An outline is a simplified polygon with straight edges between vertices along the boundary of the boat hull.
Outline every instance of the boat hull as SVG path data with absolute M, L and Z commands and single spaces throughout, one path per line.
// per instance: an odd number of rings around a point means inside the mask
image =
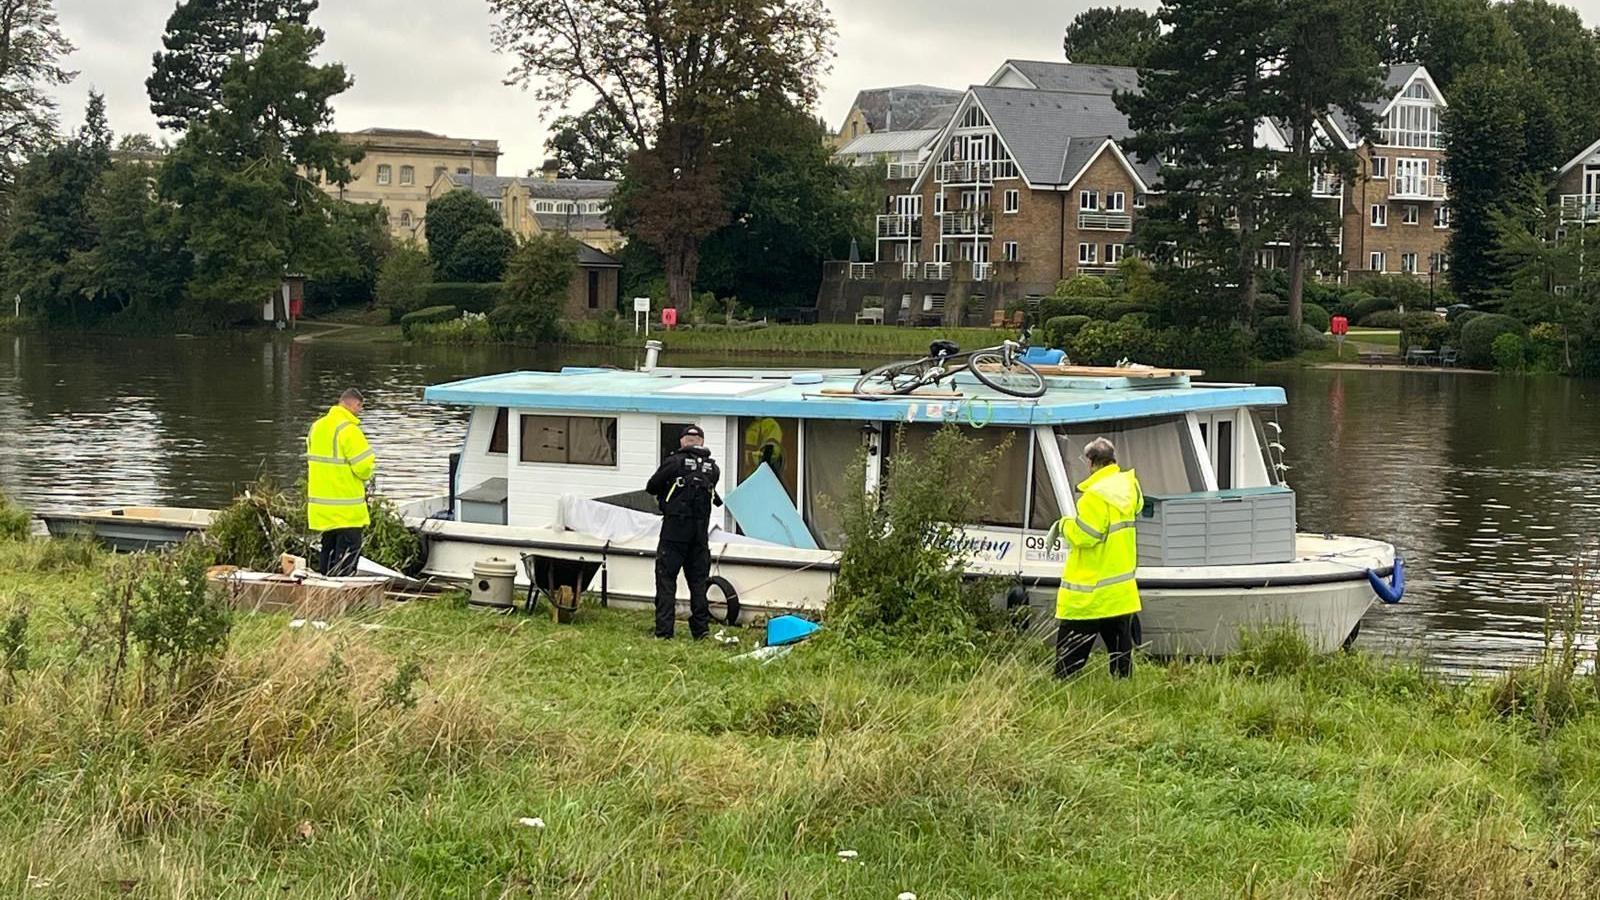
M 57 538 L 89 538 L 117 552 L 138 552 L 180 542 L 209 527 L 214 510 L 180 507 L 117 507 L 107 509 L 73 512 L 47 512 L 39 514 L 51 536 Z
M 1219 656 L 1238 650 L 1243 635 L 1284 626 L 1300 631 L 1315 651 L 1330 652 L 1344 646 L 1376 598 L 1365 574 L 1370 569 L 1386 573 L 1395 557 L 1391 545 L 1368 539 L 1301 535 L 1302 560 L 1271 565 L 1141 569 L 1142 629 L 1147 652 L 1160 656 Z M 468 581 L 474 562 L 493 557 L 517 562 L 524 553 L 605 563 L 608 603 L 626 607 L 651 605 L 654 591 L 654 547 L 631 544 L 610 544 L 580 533 L 544 528 L 472 525 L 434 519 L 412 522 L 427 543 L 426 575 L 447 580 Z M 713 575 L 725 579 L 737 593 L 745 617 L 792 612 L 816 616 L 824 610 L 838 563 L 834 552 L 712 543 Z M 1059 566 L 1036 561 L 1031 565 L 971 567 L 974 575 L 988 575 L 1025 585 L 1035 627 L 1041 637 L 1052 637 Z M 686 608 L 687 588 L 679 578 L 679 609 Z M 518 584 L 526 589 L 527 573 L 519 565 Z M 598 594 L 601 582 L 597 576 L 588 589 Z

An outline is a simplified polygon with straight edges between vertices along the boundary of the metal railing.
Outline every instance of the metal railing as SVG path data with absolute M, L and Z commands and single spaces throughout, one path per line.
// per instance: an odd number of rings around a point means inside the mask
M 853 262 L 849 263 L 848 276 L 849 280 L 867 280 L 873 278 L 874 264 L 870 262 Z
M 1338 198 L 1343 196 L 1343 184 L 1342 177 L 1337 173 L 1318 173 L 1313 177 L 1312 191 L 1313 195 L 1319 197 Z
M 913 280 L 917 278 L 920 266 L 918 262 L 906 262 L 902 264 L 902 279 Z
M 984 184 L 1000 179 L 1018 178 L 1018 171 L 1015 163 L 1010 160 L 965 160 L 939 163 L 937 178 L 940 183 L 969 184 Z
M 1117 269 L 1116 265 L 1095 264 L 1087 264 L 1081 263 L 1076 266 L 1076 273 L 1080 274 L 1100 276 L 1108 276 L 1116 273 Z
M 972 262 L 972 276 L 974 281 L 985 281 L 989 279 L 992 271 L 992 263 L 979 261 Z
M 1391 179 L 1390 198 L 1397 199 L 1443 200 L 1448 197 L 1447 181 L 1440 176 L 1433 175 L 1429 176 L 1422 175 L 1402 176 L 1397 175 Z
M 1560 197 L 1560 213 L 1562 221 L 1573 222 L 1600 222 L 1600 194 L 1567 194 Z
M 923 280 L 947 280 L 950 278 L 951 264 L 947 262 L 925 262 L 923 265 Z
M 887 166 L 886 177 L 891 180 L 911 180 L 919 177 L 923 164 L 914 162 L 888 162 Z
M 948 236 L 980 236 L 993 234 L 993 218 L 991 213 L 969 210 L 947 212 L 940 215 L 941 234 Z
M 877 215 L 877 238 L 897 238 L 920 237 L 922 229 L 922 215 L 895 214 Z
M 1132 215 L 1123 212 L 1083 211 L 1078 214 L 1078 229 L 1083 230 L 1113 230 L 1126 231 L 1132 229 Z

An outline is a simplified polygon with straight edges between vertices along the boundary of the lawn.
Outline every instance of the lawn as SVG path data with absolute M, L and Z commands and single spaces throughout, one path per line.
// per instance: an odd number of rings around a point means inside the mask
M 0 702 L 0 888 L 7 896 L 197 898 L 679 897 L 804 898 L 1147 897 L 1464 898 L 1592 896 L 1600 815 L 1600 715 L 1587 711 L 1547 728 L 1493 712 L 1487 685 L 1440 683 L 1411 666 L 1350 655 L 1311 660 L 1288 642 L 1267 642 L 1228 665 L 1141 662 L 1133 680 L 1116 683 L 1096 668 L 1069 684 L 1047 678 L 1044 647 L 1029 643 L 977 658 L 855 657 L 822 643 L 765 666 L 730 659 L 753 645 L 653 641 L 646 615 L 586 608 L 574 625 L 477 611 L 445 598 L 294 629 L 286 615 L 239 616 L 217 669 L 189 692 L 125 683 L 106 713 L 105 648 L 82 650 L 80 620 L 106 570 L 106 558 L 62 544 L 0 544 L 0 622 L 28 605 L 27 668 L 6 679 Z

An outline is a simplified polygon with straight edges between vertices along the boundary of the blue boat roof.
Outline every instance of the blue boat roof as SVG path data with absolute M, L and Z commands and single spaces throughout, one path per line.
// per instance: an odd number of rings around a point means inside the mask
M 425 401 L 443 404 L 606 414 L 633 413 L 894 421 L 951 419 L 978 424 L 1020 425 L 1053 424 L 1129 418 L 1247 406 L 1278 406 L 1287 402 L 1281 387 L 1192 383 L 1182 375 L 1159 378 L 1119 377 L 1047 377 L 1047 394 L 1033 401 L 998 393 L 964 372 L 952 382 L 908 396 L 869 401 L 849 394 L 858 375 L 854 370 L 811 371 L 706 368 L 684 369 L 659 368 L 649 372 L 569 367 L 559 372 L 510 372 L 437 385 L 425 389 Z

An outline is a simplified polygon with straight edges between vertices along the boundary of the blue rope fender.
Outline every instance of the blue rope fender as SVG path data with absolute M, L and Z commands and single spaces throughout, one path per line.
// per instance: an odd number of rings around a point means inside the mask
M 1396 604 L 1402 601 L 1405 590 L 1404 564 L 1403 557 L 1397 551 L 1394 561 L 1392 573 L 1389 580 L 1385 581 L 1375 570 L 1368 570 L 1367 575 L 1369 583 L 1380 600 L 1387 604 Z

